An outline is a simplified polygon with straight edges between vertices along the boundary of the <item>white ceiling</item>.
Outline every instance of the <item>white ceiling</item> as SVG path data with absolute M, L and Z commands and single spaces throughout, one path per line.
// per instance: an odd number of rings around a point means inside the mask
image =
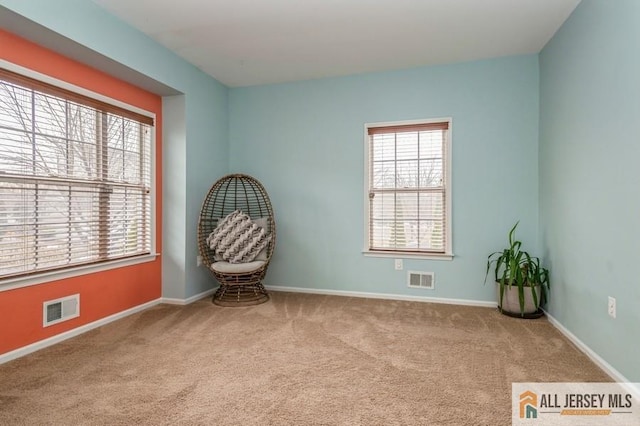
M 99 5 L 151 37 L 226 85 L 233 87 L 293 81 L 483 59 L 518 54 L 529 54 L 539 52 L 576 7 L 580 0 L 179 0 L 92 0 Z

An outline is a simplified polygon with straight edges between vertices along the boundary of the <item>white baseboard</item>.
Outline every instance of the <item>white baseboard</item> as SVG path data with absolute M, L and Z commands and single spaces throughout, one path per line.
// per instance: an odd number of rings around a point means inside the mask
M 417 296 L 382 293 L 378 293 L 336 290 L 326 289 L 306 288 L 279 286 L 264 286 L 267 290 L 287 292 L 317 294 L 365 298 L 410 301 L 447 304 L 462 305 L 484 307 L 491 307 L 493 308 L 497 306 L 496 302 L 490 301 L 483 301 L 463 299 L 441 298 L 433 297 Z
M 0 364 L 16 359 L 44 348 L 48 347 L 86 332 L 144 310 L 154 306 L 160 304 L 161 299 L 157 299 L 109 316 L 84 325 L 62 333 L 28 345 L 0 355 Z
M 217 287 L 190 297 L 186 299 L 168 298 L 164 297 L 160 299 L 160 303 L 170 304 L 175 305 L 187 305 L 201 299 L 212 295 L 217 289 Z
M 551 324 L 555 327 L 590 359 L 616 382 L 622 384 L 623 387 L 638 398 L 640 398 L 640 384 L 636 383 L 632 383 L 623 375 L 601 357 L 587 345 L 583 342 L 556 319 L 545 310 L 545 314 Z

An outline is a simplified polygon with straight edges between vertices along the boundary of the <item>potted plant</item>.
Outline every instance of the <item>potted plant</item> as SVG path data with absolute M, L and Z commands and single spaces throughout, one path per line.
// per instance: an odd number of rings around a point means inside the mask
M 503 250 L 488 255 L 485 283 L 493 266 L 495 280 L 497 284 L 498 300 L 498 307 L 501 312 L 507 315 L 528 318 L 536 318 L 543 315 L 540 305 L 544 302 L 550 288 L 549 277 L 549 271 L 545 268 L 540 266 L 540 261 L 538 257 L 532 256 L 526 251 L 522 250 L 522 242 L 515 238 L 515 232 L 519 222 L 512 227 L 508 235 L 509 246 Z

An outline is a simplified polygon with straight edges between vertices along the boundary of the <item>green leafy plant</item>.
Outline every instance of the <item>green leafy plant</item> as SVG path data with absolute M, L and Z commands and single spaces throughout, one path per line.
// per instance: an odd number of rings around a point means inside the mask
M 492 253 L 488 256 L 485 283 L 493 265 L 495 280 L 499 286 L 499 308 L 502 312 L 504 294 L 506 288 L 517 287 L 518 291 L 520 310 L 520 314 L 524 317 L 525 297 L 525 291 L 531 291 L 533 302 L 537 309 L 546 299 L 550 288 L 549 271 L 540 265 L 539 257 L 532 256 L 526 251 L 522 250 L 522 242 L 515 238 L 515 232 L 519 222 L 515 223 L 508 234 L 509 246 L 503 250 Z M 540 289 L 540 300 L 538 300 L 537 288 Z

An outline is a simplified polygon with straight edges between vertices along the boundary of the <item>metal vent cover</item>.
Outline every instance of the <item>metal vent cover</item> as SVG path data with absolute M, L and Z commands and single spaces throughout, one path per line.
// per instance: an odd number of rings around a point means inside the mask
M 49 301 L 45 301 L 43 304 L 43 326 L 45 327 L 74 318 L 78 317 L 80 313 L 79 305 L 80 301 L 80 297 L 79 293 L 74 295 Z
M 412 288 L 429 289 L 434 289 L 435 282 L 434 273 L 432 272 L 428 272 L 408 271 L 407 280 L 408 287 Z

